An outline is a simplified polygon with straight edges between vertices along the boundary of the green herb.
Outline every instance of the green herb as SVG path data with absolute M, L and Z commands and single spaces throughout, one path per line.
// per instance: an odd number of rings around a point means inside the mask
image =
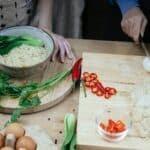
M 30 99 L 28 99 L 22 102 L 21 105 L 21 106 L 26 108 L 30 107 L 34 107 L 40 105 L 41 102 L 39 97 L 37 96 L 35 96 Z
M 14 36 L 8 35 L 10 36 L 0 36 L 0 55 L 4 55 L 9 53 L 11 50 L 12 49 L 16 47 L 21 46 L 23 44 L 34 46 L 36 46 L 40 47 L 44 46 L 43 42 L 40 40 L 32 37 L 28 35 L 18 36 Z
M 84 97 L 87 97 L 86 89 L 85 84 L 83 80 L 81 80 L 82 88 L 83 86 Z
M 33 96 L 32 94 L 45 89 L 50 88 L 56 84 L 69 75 L 70 75 L 71 71 L 71 69 L 69 69 L 55 75 L 51 78 L 46 80 L 46 81 L 39 83 L 28 83 L 24 85 L 20 86 L 18 86 L 14 84 L 10 81 L 10 77 L 6 74 L 2 72 L 0 72 L 0 97 L 7 96 L 9 96 L 15 98 L 19 98 L 19 105 L 23 107 L 23 108 L 15 110 L 12 114 L 11 117 L 11 119 L 6 122 L 3 128 L 0 129 L 0 130 L 4 129 L 7 125 L 13 122 L 17 122 L 19 118 L 20 118 L 23 111 L 28 108 L 33 107 L 40 105 L 41 102 L 39 97 L 37 96 Z M 69 125 L 68 124 L 72 124 L 68 122 L 70 122 L 71 118 L 73 119 L 73 116 L 69 119 L 67 116 L 67 126 L 69 127 L 66 127 L 67 132 L 70 132 L 70 130 L 72 135 L 73 130 L 71 130 Z M 67 140 L 68 140 L 73 137 L 71 136 L 66 135 L 66 141 L 63 143 L 66 144 Z M 73 128 L 73 125 L 72 126 Z
M 75 141 L 76 141 L 75 137 L 76 123 L 76 119 L 74 115 L 75 114 L 68 114 L 65 116 L 64 123 L 64 140 L 62 145 L 61 150 L 68 150 L 70 146 L 71 149 L 72 147 L 72 150 L 73 150 L 73 147 L 75 147 L 76 143 Z
M 11 116 L 10 120 L 7 121 L 1 129 L 0 127 L 0 130 L 2 130 L 6 127 L 11 123 L 17 122 L 19 120 L 24 109 L 18 109 L 14 110 Z
M 51 78 L 46 80 L 46 81 L 39 83 L 28 83 L 24 85 L 20 86 L 18 86 L 14 84 L 10 81 L 10 79 L 8 75 L 2 72 L 0 74 L 0 97 L 7 96 L 9 96 L 15 98 L 19 98 L 19 105 L 25 108 L 29 107 L 33 107 L 39 105 L 41 102 L 39 97 L 37 96 L 33 96 L 33 94 L 45 89 L 53 87 L 55 85 L 63 79 L 69 75 L 70 75 L 71 71 L 70 69 L 69 69 L 55 75 Z
M 21 116 L 23 109 L 18 109 L 14 111 L 13 112 L 11 116 L 10 122 L 13 123 L 13 122 L 17 122 L 18 120 Z

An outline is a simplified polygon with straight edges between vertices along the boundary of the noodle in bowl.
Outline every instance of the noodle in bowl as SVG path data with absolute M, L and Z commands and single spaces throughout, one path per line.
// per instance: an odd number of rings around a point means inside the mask
M 7 54 L 2 56 L 1 54 L 0 57 L 0 69 L 13 77 L 18 78 L 22 78 L 30 76 L 35 74 L 39 74 L 43 73 L 43 69 L 48 65 L 50 58 L 52 52 L 54 48 L 54 44 L 53 40 L 50 35 L 49 35 L 43 31 L 37 28 L 28 26 L 21 26 L 17 27 L 13 27 L 6 29 L 2 30 L 0 33 L 0 35 L 14 35 L 16 36 L 25 35 L 27 34 L 35 38 L 42 40 L 44 44 L 44 47 L 37 47 L 26 45 L 24 45 L 24 44 L 18 47 L 14 48 Z

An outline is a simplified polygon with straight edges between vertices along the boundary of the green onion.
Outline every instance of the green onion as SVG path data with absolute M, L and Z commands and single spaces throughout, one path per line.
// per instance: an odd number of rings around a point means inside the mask
M 68 150 L 70 146 L 72 149 L 73 150 L 73 147 L 75 147 L 75 142 L 76 144 L 75 140 L 76 141 L 75 137 L 76 123 L 76 116 L 75 118 L 74 114 L 66 114 L 64 120 L 64 139 L 63 143 L 61 147 L 61 150 Z
M 33 107 L 40 104 L 40 99 L 37 95 L 36 97 L 32 96 L 32 94 L 36 93 L 45 89 L 53 87 L 55 85 L 61 81 L 61 80 L 70 75 L 71 71 L 71 69 L 68 69 L 64 71 L 59 73 L 48 79 L 47 80 L 40 83 L 30 83 L 20 86 L 18 86 L 10 82 L 10 79 L 8 75 L 3 73 L 0 73 L 0 97 L 7 96 L 9 96 L 15 98 L 19 98 L 19 105 L 26 108 L 27 107 Z

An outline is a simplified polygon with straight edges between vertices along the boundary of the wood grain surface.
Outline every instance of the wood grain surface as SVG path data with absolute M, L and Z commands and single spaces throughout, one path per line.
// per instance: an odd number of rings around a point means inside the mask
M 23 115 L 20 120 L 21 123 L 24 123 L 30 125 L 38 125 L 50 136 L 51 136 L 53 141 L 58 148 L 59 150 L 62 143 L 64 135 L 64 125 L 63 120 L 66 113 L 71 112 L 75 114 L 77 114 L 78 110 L 79 96 L 79 88 L 77 88 L 74 92 L 69 94 L 59 105 L 56 105 L 50 109 L 48 109 L 39 113 L 35 113 L 26 115 Z M 87 52 L 106 53 L 116 54 L 131 55 L 145 55 L 143 50 L 139 47 L 134 44 L 135 43 L 124 42 L 100 41 L 90 40 L 72 39 L 68 39 L 69 43 L 71 44 L 72 48 L 75 53 L 77 57 L 81 57 L 83 52 Z M 0 114 L 0 127 L 2 127 L 6 121 L 10 118 L 10 115 L 4 114 Z M 107 149 L 102 149 L 105 150 Z
M 110 100 L 106 100 L 102 97 L 99 97 L 92 94 L 90 90 L 87 89 L 87 96 L 85 99 L 82 87 L 80 88 L 79 109 L 78 117 L 77 134 L 77 144 L 79 149 L 84 150 L 148 150 L 150 147 L 150 133 L 148 136 L 148 131 L 143 130 L 141 124 L 139 124 L 139 127 L 135 126 L 131 126 L 128 136 L 122 141 L 114 143 L 108 142 L 101 138 L 97 131 L 96 119 L 100 111 L 107 107 L 112 109 L 112 111 L 116 111 L 115 117 L 117 118 L 126 112 L 129 112 L 129 115 L 134 113 L 132 113 L 134 108 L 134 104 L 133 100 L 131 96 L 133 89 L 136 88 L 136 84 L 140 81 L 143 81 L 150 78 L 150 74 L 145 71 L 142 65 L 142 62 L 144 58 L 143 56 L 133 56 L 121 55 L 93 53 L 83 53 L 83 58 L 82 71 L 84 72 L 88 71 L 89 72 L 95 72 L 98 76 L 106 88 L 108 86 L 116 88 L 118 92 L 116 96 L 111 97 Z M 132 116 L 126 116 L 119 119 L 127 119 L 127 117 L 133 121 Z M 143 136 L 145 131 L 147 135 Z M 146 117 L 150 118 L 150 114 Z M 149 111 L 150 113 L 150 108 Z

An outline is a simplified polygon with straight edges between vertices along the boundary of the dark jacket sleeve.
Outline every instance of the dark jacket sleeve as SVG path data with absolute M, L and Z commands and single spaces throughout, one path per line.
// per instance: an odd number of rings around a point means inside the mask
M 128 10 L 134 7 L 138 7 L 139 5 L 139 1 L 137 0 L 115 0 L 118 5 L 119 6 L 122 13 L 122 15 L 126 13 Z

